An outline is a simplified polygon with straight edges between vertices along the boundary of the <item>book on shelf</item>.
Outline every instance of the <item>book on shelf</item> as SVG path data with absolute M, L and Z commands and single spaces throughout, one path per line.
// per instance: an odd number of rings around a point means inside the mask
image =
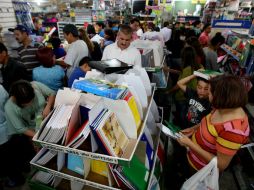
M 117 157 L 121 157 L 123 155 L 126 148 L 129 142 L 129 140 L 127 136 L 119 124 L 118 120 L 115 114 L 109 110 L 107 109 L 103 109 L 96 119 L 95 119 L 91 125 L 90 124 L 91 129 L 95 135 L 97 142 L 102 146 L 100 146 L 106 154 Z
M 66 139 L 64 138 L 66 135 L 66 131 L 69 125 L 69 120 L 70 122 L 71 117 L 74 107 L 74 105 L 58 105 L 54 110 L 52 115 L 48 121 L 45 125 L 45 126 L 41 128 L 40 134 L 38 138 L 39 140 L 52 143 L 59 143 L 61 140 L 62 142 L 59 144 L 63 144 L 63 142 Z
M 105 162 L 104 162 L 97 160 L 91 160 L 91 172 L 92 172 L 105 177 L 108 177 L 108 164 Z
M 130 166 L 125 166 L 115 165 L 114 170 L 114 171 L 118 177 L 122 180 L 125 185 L 131 189 L 134 189 L 145 190 L 147 186 L 147 184 L 149 177 L 149 171 L 145 166 L 138 158 L 138 157 L 134 155 L 131 161 Z
M 46 165 L 50 161 L 55 157 L 57 157 L 57 153 L 58 152 L 54 151 L 44 148 L 42 148 L 37 154 L 34 158 L 33 161 L 35 163 L 42 166 Z
M 84 175 L 84 165 L 83 158 L 80 156 L 74 154 L 68 153 L 67 158 L 67 167 L 68 169 L 77 173 L 81 175 Z
M 117 80 L 116 83 L 116 84 L 120 85 L 123 84 L 127 84 L 130 90 L 132 86 L 138 97 L 137 99 L 136 97 L 134 98 L 140 101 L 142 108 L 147 108 L 148 104 L 148 96 L 146 90 L 142 81 L 140 77 L 135 75 L 134 73 L 129 73 L 128 75 L 124 75 Z M 136 94 L 134 93 L 132 92 L 132 94 Z
M 200 77 L 204 79 L 209 80 L 213 77 L 219 75 L 220 75 L 224 74 L 216 71 L 210 70 L 197 70 L 199 71 L 194 71 L 194 72 L 193 74 L 198 77 Z
M 145 128 L 144 132 L 141 137 L 141 141 L 145 142 L 146 146 L 146 155 L 148 160 L 149 168 L 147 169 L 151 169 L 153 164 L 154 148 L 153 140 L 149 130 L 148 128 Z
M 54 175 L 51 174 L 43 171 L 38 171 L 32 176 L 31 180 L 34 181 L 39 182 L 45 184 L 51 185 L 54 181 Z
M 100 80 L 90 79 L 86 79 L 82 80 L 74 81 L 73 88 L 84 91 L 90 93 L 100 96 L 109 98 L 114 99 L 119 99 L 120 96 L 124 93 L 127 88 L 123 86 L 118 85 L 104 81 Z
M 108 74 L 116 72 L 126 72 L 127 70 L 132 68 L 133 66 L 123 62 L 117 59 L 112 59 L 110 60 L 94 61 L 90 61 L 89 64 L 92 68 L 96 69 L 103 73 Z

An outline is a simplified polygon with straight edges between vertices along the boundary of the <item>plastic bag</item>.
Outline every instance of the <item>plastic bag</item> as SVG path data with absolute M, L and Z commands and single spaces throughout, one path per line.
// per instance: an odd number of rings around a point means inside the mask
M 217 166 L 217 157 L 214 157 L 210 162 L 209 164 L 208 164 L 196 173 L 190 178 L 186 181 L 185 182 L 181 188 L 181 190 L 219 190 L 219 170 Z

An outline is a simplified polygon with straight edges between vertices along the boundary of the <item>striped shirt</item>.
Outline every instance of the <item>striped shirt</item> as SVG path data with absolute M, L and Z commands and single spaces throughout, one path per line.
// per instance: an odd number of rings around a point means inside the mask
M 210 114 L 203 118 L 197 131 L 192 135 L 192 141 L 197 144 L 203 149 L 215 155 L 219 152 L 226 155 L 233 156 L 241 146 L 243 144 L 247 142 L 250 131 L 247 114 L 243 119 L 236 119 L 222 123 L 218 123 L 214 124 L 211 123 L 211 118 L 212 112 Z M 188 161 L 194 169 L 198 170 L 205 166 L 208 162 L 201 158 L 197 153 L 190 149 L 187 154 Z
M 41 46 L 38 44 L 33 45 L 35 46 L 31 45 L 27 46 L 26 48 L 23 46 L 22 46 L 17 49 L 20 59 L 20 60 L 26 67 L 28 71 L 30 71 L 34 68 L 39 66 L 40 65 L 37 59 L 36 58 L 36 53 L 38 49 Z

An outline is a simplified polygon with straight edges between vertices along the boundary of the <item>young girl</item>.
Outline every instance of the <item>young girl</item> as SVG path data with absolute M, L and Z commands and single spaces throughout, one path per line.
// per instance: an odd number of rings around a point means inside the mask
M 213 78 L 210 80 L 209 99 L 212 104 L 214 111 L 203 118 L 200 124 L 182 131 L 182 137 L 177 140 L 181 145 L 189 148 L 187 155 L 189 163 L 196 171 L 208 164 L 213 157 L 217 155 L 218 163 L 218 167 L 220 171 L 225 170 L 234 156 L 240 148 L 242 144 L 245 144 L 248 140 L 250 130 L 247 116 L 243 109 L 243 108 L 247 103 L 247 93 L 240 79 L 235 76 L 228 76 L 224 75 Z M 191 140 L 188 136 L 192 136 Z

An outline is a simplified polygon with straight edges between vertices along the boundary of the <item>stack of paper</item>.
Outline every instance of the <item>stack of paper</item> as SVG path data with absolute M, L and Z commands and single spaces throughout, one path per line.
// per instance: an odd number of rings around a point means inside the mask
M 36 181 L 44 184 L 48 184 L 52 183 L 53 179 L 54 181 L 54 176 L 51 174 L 43 171 L 39 171 L 37 172 L 36 172 L 32 178 L 32 181 Z
M 66 130 L 66 129 L 68 126 L 74 106 L 75 105 L 58 105 L 55 109 L 51 117 L 45 126 L 41 130 L 38 138 L 39 140 L 48 142 L 53 143 L 58 143 L 61 139 L 65 140 Z
M 51 159 L 57 155 L 57 152 L 56 151 L 48 150 L 44 149 L 46 150 L 43 154 L 42 151 L 40 151 L 41 155 L 37 161 L 35 161 L 38 165 L 42 165 L 42 166 L 47 164 Z

